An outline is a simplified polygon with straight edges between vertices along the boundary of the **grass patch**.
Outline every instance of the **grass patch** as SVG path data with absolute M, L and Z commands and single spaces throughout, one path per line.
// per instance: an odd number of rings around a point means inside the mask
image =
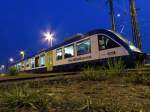
M 107 61 L 107 65 L 109 66 L 105 67 L 98 67 L 90 66 L 83 68 L 82 73 L 81 71 L 81 76 L 83 80 L 105 80 L 111 77 L 118 76 L 120 76 L 122 72 L 125 68 L 125 66 L 122 60 L 120 59 L 110 59 Z
M 41 112 L 46 112 L 47 109 L 48 111 L 48 106 L 50 97 L 47 95 L 45 91 L 40 90 L 36 90 L 32 88 L 29 87 L 27 83 L 26 85 L 22 86 L 16 86 L 10 90 L 9 91 L 1 92 L 0 95 L 0 105 L 1 107 L 5 107 L 5 109 L 4 110 L 9 112 L 10 111 L 14 112 L 25 111 L 37 111 L 37 110 Z
M 97 102 L 92 100 L 89 95 L 86 100 L 83 102 L 82 107 L 78 110 L 81 112 L 99 112 L 100 109 Z
M 120 76 L 124 70 L 125 69 L 125 65 L 123 61 L 122 62 L 121 58 L 118 59 L 116 58 L 112 59 L 108 59 L 107 63 L 108 67 L 109 68 L 105 67 L 104 71 L 105 69 L 105 73 L 109 76 Z
M 144 72 L 143 68 L 144 66 L 144 65 L 140 63 L 136 63 L 136 68 L 135 66 L 136 71 L 134 73 L 130 73 L 125 76 L 125 80 L 128 82 L 131 82 L 137 84 L 150 85 L 150 73 L 146 72 L 148 73 Z
M 144 74 L 146 73 L 139 74 L 136 73 L 132 74 L 128 74 L 125 78 L 125 79 L 127 82 L 131 82 L 137 84 L 150 85 L 150 74 Z
M 96 80 L 94 81 L 99 80 L 104 80 L 108 78 L 109 77 L 105 74 L 105 70 L 103 68 L 99 67 L 87 66 L 89 67 L 83 68 L 83 69 L 81 73 L 81 78 L 84 80 Z
M 150 91 L 149 86 L 145 85 L 137 85 L 130 83 L 124 82 L 124 77 L 109 78 L 114 76 L 121 76 L 121 72 L 116 71 L 112 73 L 117 73 L 117 75 L 111 73 L 110 76 L 108 70 L 112 70 L 108 67 L 107 68 L 97 67 L 93 67 L 89 66 L 89 68 L 84 68 L 86 74 L 88 74 L 87 69 L 93 74 L 92 79 L 91 77 L 86 81 L 81 80 L 78 78 L 72 78 L 68 80 L 65 76 L 59 77 L 58 79 L 54 80 L 45 79 L 43 80 L 25 81 L 21 82 L 11 83 L 0 85 L 0 112 L 127 112 L 125 111 L 132 112 L 148 112 L 150 104 Z M 110 80 L 100 81 L 98 80 L 103 80 L 108 78 Z M 95 78 L 95 73 L 100 78 Z M 130 79 L 131 75 L 126 76 Z M 121 68 L 119 67 L 111 67 L 114 68 Z M 91 79 L 94 80 L 95 81 L 91 81 Z M 104 77 L 102 78 L 103 73 Z

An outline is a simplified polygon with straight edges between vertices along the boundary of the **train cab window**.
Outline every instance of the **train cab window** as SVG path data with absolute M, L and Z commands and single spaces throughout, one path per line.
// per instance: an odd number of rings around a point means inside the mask
M 82 55 L 87 54 L 91 52 L 91 43 L 89 39 L 87 40 L 82 41 L 78 43 L 77 44 L 77 55 Z
M 119 45 L 111 39 L 104 35 L 98 35 L 98 36 L 99 50 L 103 50 L 108 49 L 119 47 Z
M 69 58 L 74 56 L 74 45 L 71 45 L 64 48 L 64 58 Z
M 45 55 L 42 55 L 40 58 L 40 66 L 45 66 Z
M 62 48 L 58 49 L 56 51 L 56 60 L 62 60 Z

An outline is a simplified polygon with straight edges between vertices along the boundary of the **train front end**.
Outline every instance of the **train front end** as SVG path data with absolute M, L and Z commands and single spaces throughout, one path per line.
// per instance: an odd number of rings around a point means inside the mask
M 135 47 L 132 43 L 129 43 L 129 46 L 132 52 L 133 58 L 134 56 L 135 63 L 139 63 L 143 64 L 144 62 L 147 58 L 148 57 L 146 53 L 142 52 L 139 48 Z

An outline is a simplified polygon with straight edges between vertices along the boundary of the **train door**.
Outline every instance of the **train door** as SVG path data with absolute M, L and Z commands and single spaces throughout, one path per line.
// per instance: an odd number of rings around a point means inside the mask
M 39 66 L 39 56 L 35 57 L 35 68 L 38 68 Z
M 115 57 L 119 54 L 117 54 L 118 48 L 121 46 L 119 44 L 107 36 L 105 35 L 98 35 L 98 42 L 100 59 L 104 59 L 108 58 Z
M 47 71 L 52 71 L 53 69 L 53 55 L 52 51 L 48 51 L 46 54 L 46 63 Z

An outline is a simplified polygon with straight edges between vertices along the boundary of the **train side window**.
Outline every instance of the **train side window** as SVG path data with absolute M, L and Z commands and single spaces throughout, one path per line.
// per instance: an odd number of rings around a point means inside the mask
M 62 60 L 62 48 L 58 49 L 56 51 L 56 60 Z
M 64 48 L 64 58 L 69 58 L 74 56 L 74 45 L 70 45 Z
M 108 49 L 119 47 L 119 45 L 111 39 L 104 35 L 98 35 L 98 36 L 99 50 L 103 50 Z
M 31 64 L 32 68 L 35 68 L 35 59 L 33 57 L 31 60 Z
M 40 58 L 40 66 L 45 66 L 45 55 L 42 55 Z
M 77 55 L 82 55 L 87 54 L 91 52 L 91 43 L 89 39 L 87 40 L 85 40 L 77 43 Z

